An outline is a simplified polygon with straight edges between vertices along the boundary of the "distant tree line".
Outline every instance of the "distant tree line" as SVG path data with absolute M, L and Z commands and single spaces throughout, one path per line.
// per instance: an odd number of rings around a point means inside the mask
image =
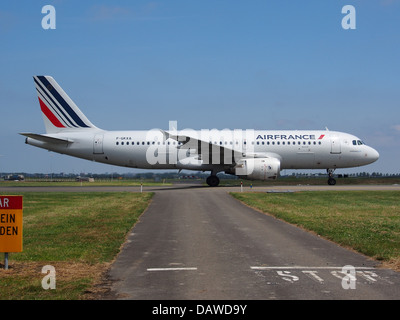
M 78 174 L 72 173 L 25 173 L 21 172 L 15 173 L 0 173 L 1 180 L 13 180 L 12 177 L 23 177 L 27 179 L 66 180 L 75 180 L 80 177 L 89 177 L 98 180 L 138 179 L 143 180 L 151 180 L 160 181 L 164 179 L 205 179 L 209 176 L 209 172 L 196 172 L 184 171 L 180 172 L 176 171 L 160 172 L 158 171 L 150 172 L 130 173 L 120 173 L 116 172 L 108 173 L 108 172 L 99 174 L 97 173 L 82 173 Z M 396 178 L 400 177 L 400 173 L 394 174 L 375 172 L 370 173 L 368 172 L 357 172 L 359 173 L 337 174 L 340 177 L 363 178 Z M 326 173 L 310 173 L 298 172 L 296 171 L 290 174 L 286 174 L 285 170 L 281 172 L 281 178 L 290 177 L 296 177 L 300 178 L 309 177 L 326 177 Z M 223 179 L 237 179 L 237 177 L 219 172 L 218 176 Z

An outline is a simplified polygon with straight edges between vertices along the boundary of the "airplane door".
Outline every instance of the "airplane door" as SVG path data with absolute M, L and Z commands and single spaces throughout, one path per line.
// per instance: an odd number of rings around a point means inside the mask
M 103 148 L 103 134 L 97 134 L 94 136 L 93 153 L 96 154 L 102 154 L 104 153 Z
M 331 154 L 340 154 L 341 152 L 341 143 L 339 138 L 337 137 L 332 137 L 331 140 Z

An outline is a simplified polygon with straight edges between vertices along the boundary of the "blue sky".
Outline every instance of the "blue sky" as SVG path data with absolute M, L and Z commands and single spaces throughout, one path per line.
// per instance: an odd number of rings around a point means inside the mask
M 105 130 L 167 128 L 170 120 L 178 120 L 178 128 L 283 129 L 328 129 L 353 133 L 380 152 L 381 157 L 375 164 L 350 170 L 350 172 L 368 172 L 399 173 L 400 139 L 400 0 L 257 1 L 223 0 L 109 1 L 24 1 L 2 1 L 0 5 L 0 38 L 1 42 L 0 104 L 2 112 L 0 131 L 0 172 L 128 172 L 132 170 L 104 165 L 47 152 L 24 144 L 24 139 L 18 132 L 44 133 L 44 127 L 33 82 L 32 75 L 52 75 L 92 122 Z M 52 4 L 56 10 L 56 30 L 44 30 L 41 25 L 43 5 Z M 356 8 L 356 30 L 342 29 L 342 7 L 349 4 Z

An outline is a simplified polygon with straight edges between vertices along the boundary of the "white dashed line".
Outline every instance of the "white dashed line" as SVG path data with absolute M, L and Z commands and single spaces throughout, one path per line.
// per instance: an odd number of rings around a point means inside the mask
M 173 267 L 175 268 L 149 268 L 146 270 L 150 272 L 161 271 L 195 271 L 198 269 L 195 267 L 181 267 L 177 268 Z

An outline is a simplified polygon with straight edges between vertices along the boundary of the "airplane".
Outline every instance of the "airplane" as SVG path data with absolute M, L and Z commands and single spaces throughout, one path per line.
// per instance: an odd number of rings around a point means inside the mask
M 84 114 L 51 76 L 33 76 L 46 129 L 46 134 L 26 133 L 19 133 L 26 137 L 25 143 L 37 147 L 62 154 L 107 164 L 132 168 L 153 169 L 170 169 L 204 171 L 210 171 L 210 176 L 205 180 L 210 187 L 217 187 L 220 181 L 216 174 L 222 172 L 253 180 L 273 180 L 278 178 L 282 169 L 322 169 L 328 171 L 328 185 L 337 184 L 332 174 L 336 169 L 363 166 L 378 161 L 379 153 L 356 136 L 346 133 L 326 130 L 255 130 L 251 129 L 197 130 L 186 129 L 177 131 L 176 122 L 170 122 L 169 130 L 158 129 L 129 131 L 108 131 L 96 127 Z

